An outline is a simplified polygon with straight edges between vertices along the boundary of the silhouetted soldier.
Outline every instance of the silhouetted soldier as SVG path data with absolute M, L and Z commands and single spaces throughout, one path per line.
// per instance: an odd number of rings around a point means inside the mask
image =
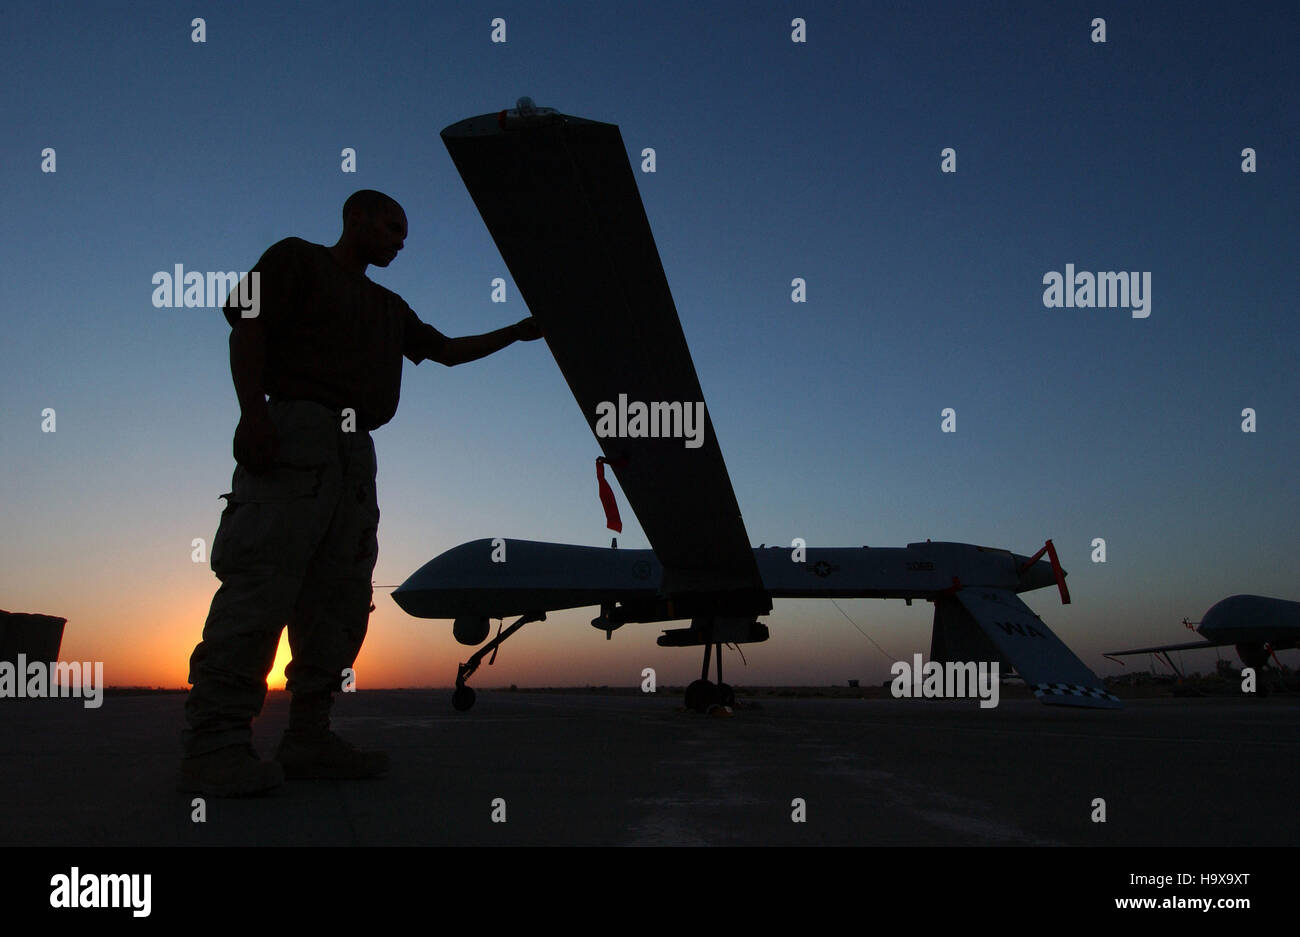
M 450 366 L 487 356 L 518 340 L 537 340 L 541 331 L 532 318 L 483 335 L 450 339 L 421 321 L 399 296 L 364 277 L 368 264 L 386 268 L 403 246 L 408 224 L 400 204 L 380 192 L 362 189 L 346 199 L 343 234 L 332 248 L 289 237 L 270 247 L 252 270 L 259 273 L 259 315 L 245 319 L 233 293 L 223 310 L 233 329 L 230 341 L 231 370 L 242 413 L 234 438 L 235 473 L 211 552 L 211 566 L 222 583 L 212 601 L 202 640 L 192 655 L 180 789 L 220 796 L 251 794 L 280 785 L 285 777 L 371 777 L 388 770 L 385 753 L 358 751 L 328 729 L 332 696 L 362 646 L 372 605 L 372 576 L 377 557 L 376 463 L 370 431 L 391 420 L 398 405 L 403 356 L 417 364 L 426 358 Z M 289 724 L 272 763 L 259 760 L 251 745 L 251 720 L 261 712 L 282 628 L 287 622 L 292 659 L 285 672 L 291 697 Z

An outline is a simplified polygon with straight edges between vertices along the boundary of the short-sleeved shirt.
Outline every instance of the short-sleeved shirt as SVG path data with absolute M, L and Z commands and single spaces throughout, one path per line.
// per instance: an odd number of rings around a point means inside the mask
M 337 409 L 354 408 L 359 428 L 370 431 L 388 422 L 395 414 L 399 401 L 403 354 L 417 365 L 422 359 L 421 351 L 445 337 L 420 319 L 401 297 L 364 276 L 342 268 L 326 247 L 291 236 L 269 247 L 249 273 L 258 271 L 259 313 L 267 338 L 263 389 L 273 397 L 311 400 Z M 233 328 L 242 316 L 234 293 L 222 310 Z

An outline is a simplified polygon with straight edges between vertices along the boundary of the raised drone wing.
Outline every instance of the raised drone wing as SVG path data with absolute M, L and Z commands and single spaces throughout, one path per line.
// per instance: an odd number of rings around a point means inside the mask
M 504 112 L 466 119 L 443 129 L 441 136 L 531 312 L 542 324 L 546 342 L 595 434 L 602 405 L 642 403 L 696 405 L 703 418 L 701 445 L 689 448 L 682 436 L 599 437 L 598 441 L 664 569 L 663 590 L 667 598 L 692 614 L 753 615 L 770 612 L 771 601 L 764 589 L 657 250 L 618 126 L 556 114 L 525 121 L 507 120 Z

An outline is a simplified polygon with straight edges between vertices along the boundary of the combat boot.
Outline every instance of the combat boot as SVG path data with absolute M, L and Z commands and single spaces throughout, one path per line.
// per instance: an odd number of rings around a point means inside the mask
M 251 745 L 231 745 L 209 752 L 183 758 L 181 766 L 181 776 L 177 790 L 189 793 L 199 793 L 214 797 L 236 797 L 256 795 L 282 786 L 286 775 L 280 764 L 260 760 Z
M 285 778 L 293 779 L 360 779 L 380 776 L 389 770 L 389 758 L 383 751 L 360 751 L 330 730 L 300 730 L 289 728 L 284 734 L 274 758 L 283 768 Z

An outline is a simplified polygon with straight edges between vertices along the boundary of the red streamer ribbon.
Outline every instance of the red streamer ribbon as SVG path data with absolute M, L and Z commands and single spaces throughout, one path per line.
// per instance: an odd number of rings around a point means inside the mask
M 597 458 L 596 463 L 599 496 L 606 515 L 607 528 L 619 533 L 622 531 L 622 522 L 615 498 L 612 490 L 604 475 L 604 465 L 608 464 L 615 469 L 623 467 L 628 464 L 628 459 L 624 457 L 609 459 L 602 456 Z

